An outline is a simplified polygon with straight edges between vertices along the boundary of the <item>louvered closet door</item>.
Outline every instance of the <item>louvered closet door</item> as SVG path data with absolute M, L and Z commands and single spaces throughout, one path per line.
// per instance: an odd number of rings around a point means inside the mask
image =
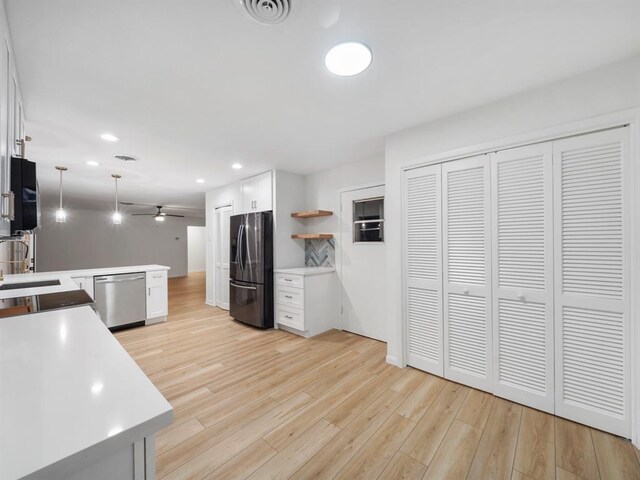
M 629 136 L 627 127 L 554 142 L 555 244 L 556 414 L 629 438 L 630 434 L 630 360 L 629 349 L 630 329 L 627 305 L 629 301 L 629 256 L 630 180 Z
M 405 172 L 404 186 L 405 266 L 406 277 L 405 308 L 407 330 L 408 364 L 437 375 L 443 376 L 442 282 L 441 165 L 434 165 Z
M 446 378 L 487 391 L 492 391 L 491 358 L 491 344 L 490 231 L 490 160 L 487 155 L 447 163 L 442 166 L 443 186 L 443 280 L 444 326 L 445 336 L 444 353 Z
M 552 148 L 551 142 L 498 152 L 492 155 L 491 167 L 493 282 L 493 389 L 495 394 L 550 413 L 554 412 L 553 349 L 553 267 Z

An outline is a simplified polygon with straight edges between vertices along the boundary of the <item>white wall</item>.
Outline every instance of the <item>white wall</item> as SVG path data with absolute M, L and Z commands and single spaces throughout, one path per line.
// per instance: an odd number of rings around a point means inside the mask
M 109 211 L 69 209 L 67 223 L 56 223 L 54 217 L 55 205 L 44 206 L 42 213 L 42 226 L 36 235 L 36 267 L 38 272 L 75 269 L 150 264 L 160 264 L 170 266 L 169 276 L 173 277 L 186 275 L 188 271 L 187 242 L 187 225 L 203 226 L 205 220 L 201 218 L 169 218 L 162 224 L 157 223 L 150 217 L 135 217 L 124 215 L 122 225 L 112 225 Z
M 388 344 L 388 360 L 402 365 L 402 307 L 401 284 L 402 279 L 401 252 L 401 199 L 403 167 L 418 164 L 426 157 L 454 154 L 456 150 L 487 143 L 497 147 L 508 137 L 524 135 L 551 127 L 640 106 L 640 56 L 636 58 L 587 73 L 537 90 L 522 94 L 455 116 L 442 119 L 390 136 L 386 140 L 385 171 L 387 190 L 386 203 L 388 319 L 393 323 L 392 335 Z
M 202 272 L 206 270 L 206 227 L 202 226 L 187 226 L 187 241 L 188 263 L 188 272 Z
M 305 180 L 302 176 L 288 172 L 276 170 L 274 174 L 274 268 L 287 268 L 304 266 L 304 250 L 305 244 L 304 240 L 292 239 L 291 235 L 295 233 L 304 233 L 306 230 L 299 220 L 291 217 L 291 212 L 305 210 Z

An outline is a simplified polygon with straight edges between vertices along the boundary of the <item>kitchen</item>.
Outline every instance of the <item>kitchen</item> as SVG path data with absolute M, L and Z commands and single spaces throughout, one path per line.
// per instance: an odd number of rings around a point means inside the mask
M 311 2 L 307 0 L 115 2 L 3 0 L 0 30 L 6 46 L 0 66 L 0 270 L 0 479 L 431 478 L 640 478 L 640 361 L 636 303 L 640 265 L 631 245 L 637 244 L 640 125 L 638 6 L 632 2 L 553 5 L 543 3 L 449 4 L 418 2 Z

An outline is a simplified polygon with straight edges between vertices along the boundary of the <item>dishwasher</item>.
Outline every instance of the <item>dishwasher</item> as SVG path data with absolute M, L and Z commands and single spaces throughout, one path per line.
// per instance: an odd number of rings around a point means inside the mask
M 133 273 L 131 274 L 121 274 L 95 277 L 94 289 L 96 310 L 100 318 L 110 330 L 144 325 L 146 318 L 146 273 Z

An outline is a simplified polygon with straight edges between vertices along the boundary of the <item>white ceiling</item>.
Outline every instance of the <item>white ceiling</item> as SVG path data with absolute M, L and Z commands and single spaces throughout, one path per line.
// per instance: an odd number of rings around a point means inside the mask
M 87 205 L 113 198 L 112 172 L 122 173 L 121 199 L 131 201 L 201 207 L 204 203 L 203 191 L 275 167 L 305 174 L 383 153 L 383 138 L 387 134 L 548 83 L 640 53 L 640 1 L 598 1 L 472 1 L 378 0 L 346 1 L 293 0 L 292 15 L 283 23 L 269 28 L 246 18 L 235 0 L 6 0 L 27 117 L 27 133 L 33 137 L 27 157 L 38 162 L 41 187 L 48 194 L 57 190 L 56 163 L 68 166 L 65 191 L 74 201 Z M 375 63 L 360 76 L 349 78 L 334 77 L 323 68 L 324 53 L 333 45 L 344 40 L 361 40 L 372 48 Z M 111 157 L 120 152 L 140 157 L 135 165 L 127 165 Z M 122 141 L 112 145 L 98 138 L 103 131 L 118 135 Z M 95 169 L 84 164 L 90 158 L 102 163 Z M 229 166 L 238 161 L 246 167 L 238 172 Z M 207 180 L 204 185 L 194 183 L 198 176 Z

